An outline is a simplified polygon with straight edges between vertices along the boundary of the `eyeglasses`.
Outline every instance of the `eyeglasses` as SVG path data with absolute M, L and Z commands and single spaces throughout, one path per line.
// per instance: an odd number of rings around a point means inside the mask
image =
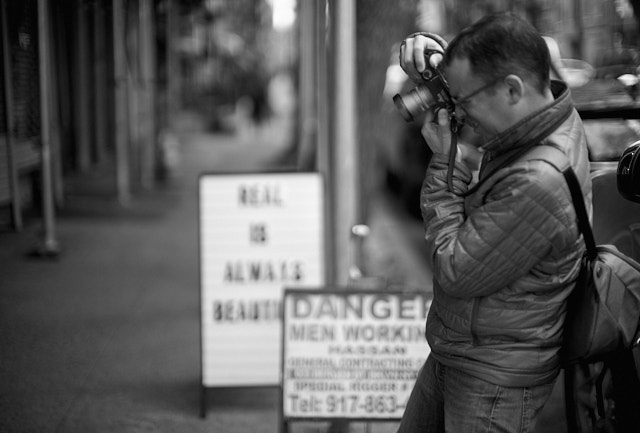
M 469 102 L 473 97 L 486 90 L 493 86 L 505 78 L 501 77 L 488 83 L 473 91 L 467 95 L 463 97 L 450 97 L 454 104 L 463 106 L 469 103 Z

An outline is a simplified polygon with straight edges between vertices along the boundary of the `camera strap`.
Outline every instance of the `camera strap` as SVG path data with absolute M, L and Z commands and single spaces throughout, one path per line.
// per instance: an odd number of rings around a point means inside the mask
M 456 156 L 458 151 L 457 146 L 457 137 L 459 129 L 458 121 L 456 117 L 452 116 L 450 120 L 451 141 L 450 142 L 449 157 L 447 175 L 447 184 L 450 191 L 454 192 L 453 183 L 453 174 Z

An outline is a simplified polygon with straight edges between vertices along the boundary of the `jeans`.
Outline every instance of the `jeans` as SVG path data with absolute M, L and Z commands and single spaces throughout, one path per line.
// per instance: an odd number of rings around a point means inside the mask
M 429 356 L 421 370 L 409 399 L 397 433 L 480 433 L 492 433 L 496 432 L 507 433 L 525 433 L 534 431 L 536 419 L 552 392 L 554 383 L 534 387 L 518 388 L 499 386 L 474 377 L 460 370 L 448 368 Z

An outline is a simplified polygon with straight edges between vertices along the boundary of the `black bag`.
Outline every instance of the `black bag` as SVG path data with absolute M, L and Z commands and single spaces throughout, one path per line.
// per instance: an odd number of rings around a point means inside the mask
M 583 236 L 586 246 L 575 288 L 569 298 L 564 329 L 564 340 L 561 352 L 564 370 L 564 388 L 567 431 L 571 433 L 616 432 L 624 433 L 635 431 L 640 423 L 640 356 L 640 264 L 623 254 L 613 245 L 596 245 L 579 182 L 563 151 L 554 145 L 532 145 L 526 152 L 526 160 L 541 159 L 557 168 L 564 176 L 570 191 L 578 222 L 578 227 Z
M 586 247 L 576 285 L 569 298 L 564 328 L 564 339 L 561 355 L 564 366 L 580 363 L 590 363 L 602 360 L 612 353 L 621 350 L 630 349 L 640 344 L 640 264 L 620 251 L 613 245 L 596 245 L 579 182 L 563 151 L 552 144 L 538 145 L 538 138 L 507 157 L 495 171 L 524 156 L 526 160 L 540 159 L 552 165 L 562 173 L 568 185 L 575 210 L 579 229 L 583 236 Z M 482 182 L 493 173 L 490 173 L 465 195 L 477 189 Z
M 542 159 L 552 164 L 562 172 L 568 185 L 577 217 L 579 230 L 583 235 L 586 246 L 575 288 L 569 298 L 564 329 L 564 340 L 561 352 L 564 369 L 565 408 L 568 432 L 575 433 L 598 432 L 635 432 L 640 422 L 640 377 L 637 357 L 640 351 L 640 264 L 622 253 L 613 245 L 596 245 L 579 182 L 568 162 L 562 167 L 558 167 L 549 156 L 551 152 L 561 153 L 562 159 L 566 160 L 564 153 L 553 145 L 539 146 L 530 153 L 527 159 Z
M 612 353 L 622 349 L 629 349 L 640 343 L 640 265 L 634 260 L 622 253 L 614 245 L 604 245 L 596 246 L 579 183 L 572 169 L 568 167 L 562 171 L 568 184 L 577 216 L 579 228 L 583 235 L 586 246 L 586 251 L 582 260 L 580 273 L 573 291 L 568 301 L 568 307 L 564 330 L 564 342 L 561 354 L 565 365 L 576 363 L 595 362 L 602 360 Z

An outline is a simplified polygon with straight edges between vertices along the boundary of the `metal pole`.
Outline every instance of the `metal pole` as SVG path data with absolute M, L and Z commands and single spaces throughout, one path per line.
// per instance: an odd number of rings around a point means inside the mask
M 332 103 L 332 138 L 334 181 L 332 189 L 334 197 L 334 225 L 335 247 L 334 255 L 335 265 L 335 284 L 346 284 L 349 280 L 349 268 L 359 261 L 359 252 L 351 240 L 351 228 L 359 222 L 357 208 L 359 203 L 358 192 L 359 166 L 357 147 L 356 86 L 355 15 L 355 2 L 351 0 L 334 0 L 332 3 L 334 11 L 332 26 L 332 33 L 334 37 L 333 66 L 332 64 L 334 82 Z
M 19 180 L 15 158 L 14 143 L 13 88 L 11 52 L 11 47 L 9 42 L 7 14 L 5 2 L 1 2 L 0 9 L 2 16 L 2 34 L 4 71 L 5 101 L 5 118 L 7 131 L 6 136 L 9 174 L 12 202 L 11 200 L 12 218 L 12 222 L 15 230 L 20 231 L 23 227 L 23 223 L 21 209 L 21 198 L 19 186 Z
M 131 197 L 131 183 L 130 162 L 128 146 L 128 128 L 127 83 L 125 59 L 125 33 L 123 0 L 113 0 L 113 33 L 115 100 L 115 139 L 116 161 L 116 178 L 118 201 L 123 205 L 129 205 Z
M 51 116 L 51 128 L 50 135 L 52 154 L 52 177 L 55 205 L 59 207 L 63 206 L 64 202 L 63 160 L 62 156 L 61 119 L 60 95 L 62 94 L 59 88 L 60 84 L 58 80 L 58 70 L 59 64 L 55 64 L 50 61 L 48 74 L 49 80 L 49 100 Z M 55 27 L 49 27 L 48 39 L 54 43 L 61 41 L 59 37 L 54 39 L 53 35 L 57 34 Z M 52 26 L 55 26 L 58 17 L 49 11 L 48 19 Z M 58 53 L 56 45 L 50 45 L 50 53 Z M 64 53 L 64 50 L 60 50 L 59 53 Z M 57 4 L 49 7 L 57 7 Z
M 298 142 L 298 170 L 314 170 L 316 165 L 314 160 L 315 154 L 314 149 L 317 124 L 315 97 L 315 90 L 317 86 L 315 62 L 317 58 L 315 54 L 315 40 L 317 33 L 315 28 L 316 22 L 315 18 L 316 8 L 315 2 L 303 1 L 300 4 L 299 46 L 300 50 L 299 85 L 299 133 L 297 138 Z
M 48 23 L 47 0 L 38 0 L 38 19 L 39 61 L 40 91 L 41 119 L 41 161 L 44 229 L 44 238 L 42 244 L 35 253 L 40 256 L 52 257 L 59 253 L 59 246 L 56 234 L 56 224 L 54 204 L 54 194 L 52 182 L 51 132 L 50 105 L 50 83 L 49 70 L 50 60 Z
M 129 153 L 131 160 L 132 184 L 139 186 L 141 182 L 142 174 L 142 165 L 141 161 L 142 147 L 142 106 L 141 102 L 142 98 L 141 84 L 140 51 L 140 26 L 139 13 L 140 3 L 123 1 L 121 7 L 125 10 L 124 21 L 126 28 L 124 32 L 125 40 L 124 48 L 126 63 L 127 93 L 127 109 L 129 110 L 128 133 L 128 141 Z
M 90 75 L 90 62 L 88 42 L 89 36 L 87 21 L 87 10 L 89 6 L 84 0 L 77 0 L 77 7 L 74 26 L 77 28 L 76 36 L 76 72 L 76 91 L 74 92 L 76 101 L 76 108 L 75 112 L 77 121 L 75 122 L 76 158 L 77 166 L 80 172 L 87 172 L 91 165 L 91 136 L 92 130 L 91 126 L 92 118 L 92 113 L 90 104 L 91 90 L 89 81 Z
M 179 18 L 180 6 L 178 0 L 167 0 L 167 17 L 166 36 L 167 40 L 166 51 L 167 79 L 167 100 L 166 104 L 167 124 L 171 122 L 182 107 L 180 91 L 181 87 L 181 77 L 180 58 L 176 48 L 178 41 L 179 35 L 178 31 L 180 22 Z
M 573 46 L 575 51 L 574 55 L 579 59 L 584 59 L 584 27 L 582 19 L 582 4 L 581 0 L 574 0 L 573 8 L 575 31 L 573 42 Z
M 95 2 L 92 7 L 94 20 L 93 25 L 94 73 L 94 92 L 96 96 L 94 100 L 95 124 L 95 141 L 96 159 L 98 163 L 102 162 L 106 155 L 107 151 L 108 125 L 108 116 L 107 112 L 108 108 L 107 87 L 106 33 L 105 18 L 105 5 L 101 2 Z
M 151 0 L 142 0 L 140 3 L 140 34 L 142 90 L 142 99 L 141 103 L 142 107 L 142 143 L 141 165 L 142 169 L 141 178 L 142 186 L 149 188 L 153 187 L 155 183 L 156 151 L 155 96 L 155 55 L 154 42 L 153 5 Z
M 325 282 L 334 282 L 333 255 L 334 248 L 333 223 L 333 215 L 331 211 L 331 176 L 329 116 L 329 94 L 328 61 L 327 50 L 328 46 L 327 17 L 327 0 L 318 0 L 314 2 L 316 9 L 315 13 L 316 23 L 316 46 L 314 50 L 317 56 L 316 67 L 317 87 L 316 91 L 317 111 L 317 132 L 316 155 L 318 172 L 322 174 L 325 181 L 325 219 Z

